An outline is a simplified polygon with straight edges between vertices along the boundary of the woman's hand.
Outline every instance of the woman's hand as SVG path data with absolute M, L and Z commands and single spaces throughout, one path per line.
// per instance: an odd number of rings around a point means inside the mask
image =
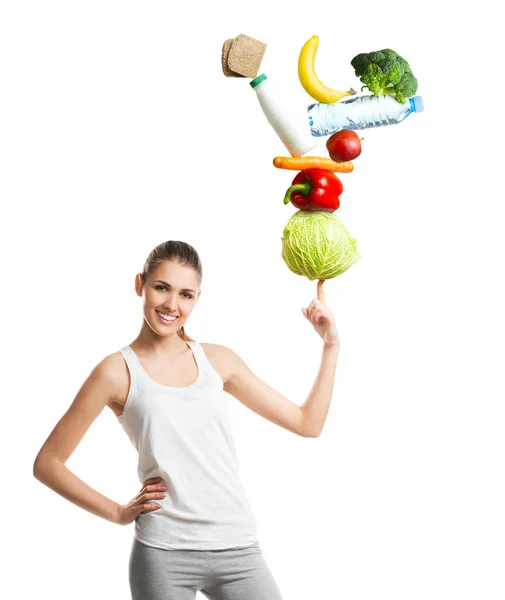
M 307 308 L 301 308 L 302 312 L 314 327 L 316 331 L 324 341 L 325 346 L 330 346 L 339 348 L 340 342 L 333 314 L 326 302 L 324 293 L 322 287 L 324 280 L 319 280 L 317 286 L 317 298 L 313 299 Z
M 167 495 L 164 493 L 168 488 L 163 484 L 158 484 L 163 478 L 157 477 L 145 481 L 143 487 L 137 495 L 128 503 L 119 507 L 116 522 L 121 525 L 127 525 L 136 520 L 139 514 L 145 511 L 151 511 L 160 509 L 162 505 L 146 502 L 155 498 L 163 498 Z

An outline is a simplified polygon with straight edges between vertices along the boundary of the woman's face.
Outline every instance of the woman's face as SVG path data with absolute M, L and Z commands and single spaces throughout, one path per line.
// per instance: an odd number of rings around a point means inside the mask
M 198 287 L 198 277 L 194 267 L 184 266 L 175 261 L 163 261 L 149 276 L 142 290 L 140 283 L 140 274 L 137 275 L 135 284 L 138 295 L 144 296 L 144 317 L 148 324 L 154 332 L 161 336 L 175 332 L 183 326 L 194 308 L 200 294 Z M 176 317 L 174 321 L 171 317 Z

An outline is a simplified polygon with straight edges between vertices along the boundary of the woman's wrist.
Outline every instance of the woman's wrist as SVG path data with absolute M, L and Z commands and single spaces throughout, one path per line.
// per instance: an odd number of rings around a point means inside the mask
M 116 524 L 121 524 L 120 521 L 120 510 L 122 506 L 123 505 L 118 504 L 117 503 L 115 507 L 113 507 L 113 511 L 110 518 L 109 519 L 110 521 Z
M 324 342 L 323 345 L 323 352 L 332 353 L 330 352 L 335 352 L 338 354 L 340 349 L 340 345 L 339 342 Z

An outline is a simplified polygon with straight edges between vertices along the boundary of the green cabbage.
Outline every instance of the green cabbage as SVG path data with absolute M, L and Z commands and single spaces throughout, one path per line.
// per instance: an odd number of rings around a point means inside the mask
M 331 279 L 343 273 L 347 270 L 361 258 L 356 249 L 356 240 L 352 238 L 340 219 L 333 213 L 326 211 L 318 211 L 300 210 L 293 214 L 284 229 L 282 239 L 282 256 L 289 269 L 296 274 L 304 276 L 311 280 L 324 280 Z

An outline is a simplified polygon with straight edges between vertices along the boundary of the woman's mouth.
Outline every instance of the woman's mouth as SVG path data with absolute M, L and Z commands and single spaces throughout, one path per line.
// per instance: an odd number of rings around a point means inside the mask
M 155 311 L 158 315 L 161 322 L 166 325 L 170 325 L 176 322 L 178 318 L 178 317 L 173 318 L 169 316 L 171 315 L 167 315 L 158 311 Z

